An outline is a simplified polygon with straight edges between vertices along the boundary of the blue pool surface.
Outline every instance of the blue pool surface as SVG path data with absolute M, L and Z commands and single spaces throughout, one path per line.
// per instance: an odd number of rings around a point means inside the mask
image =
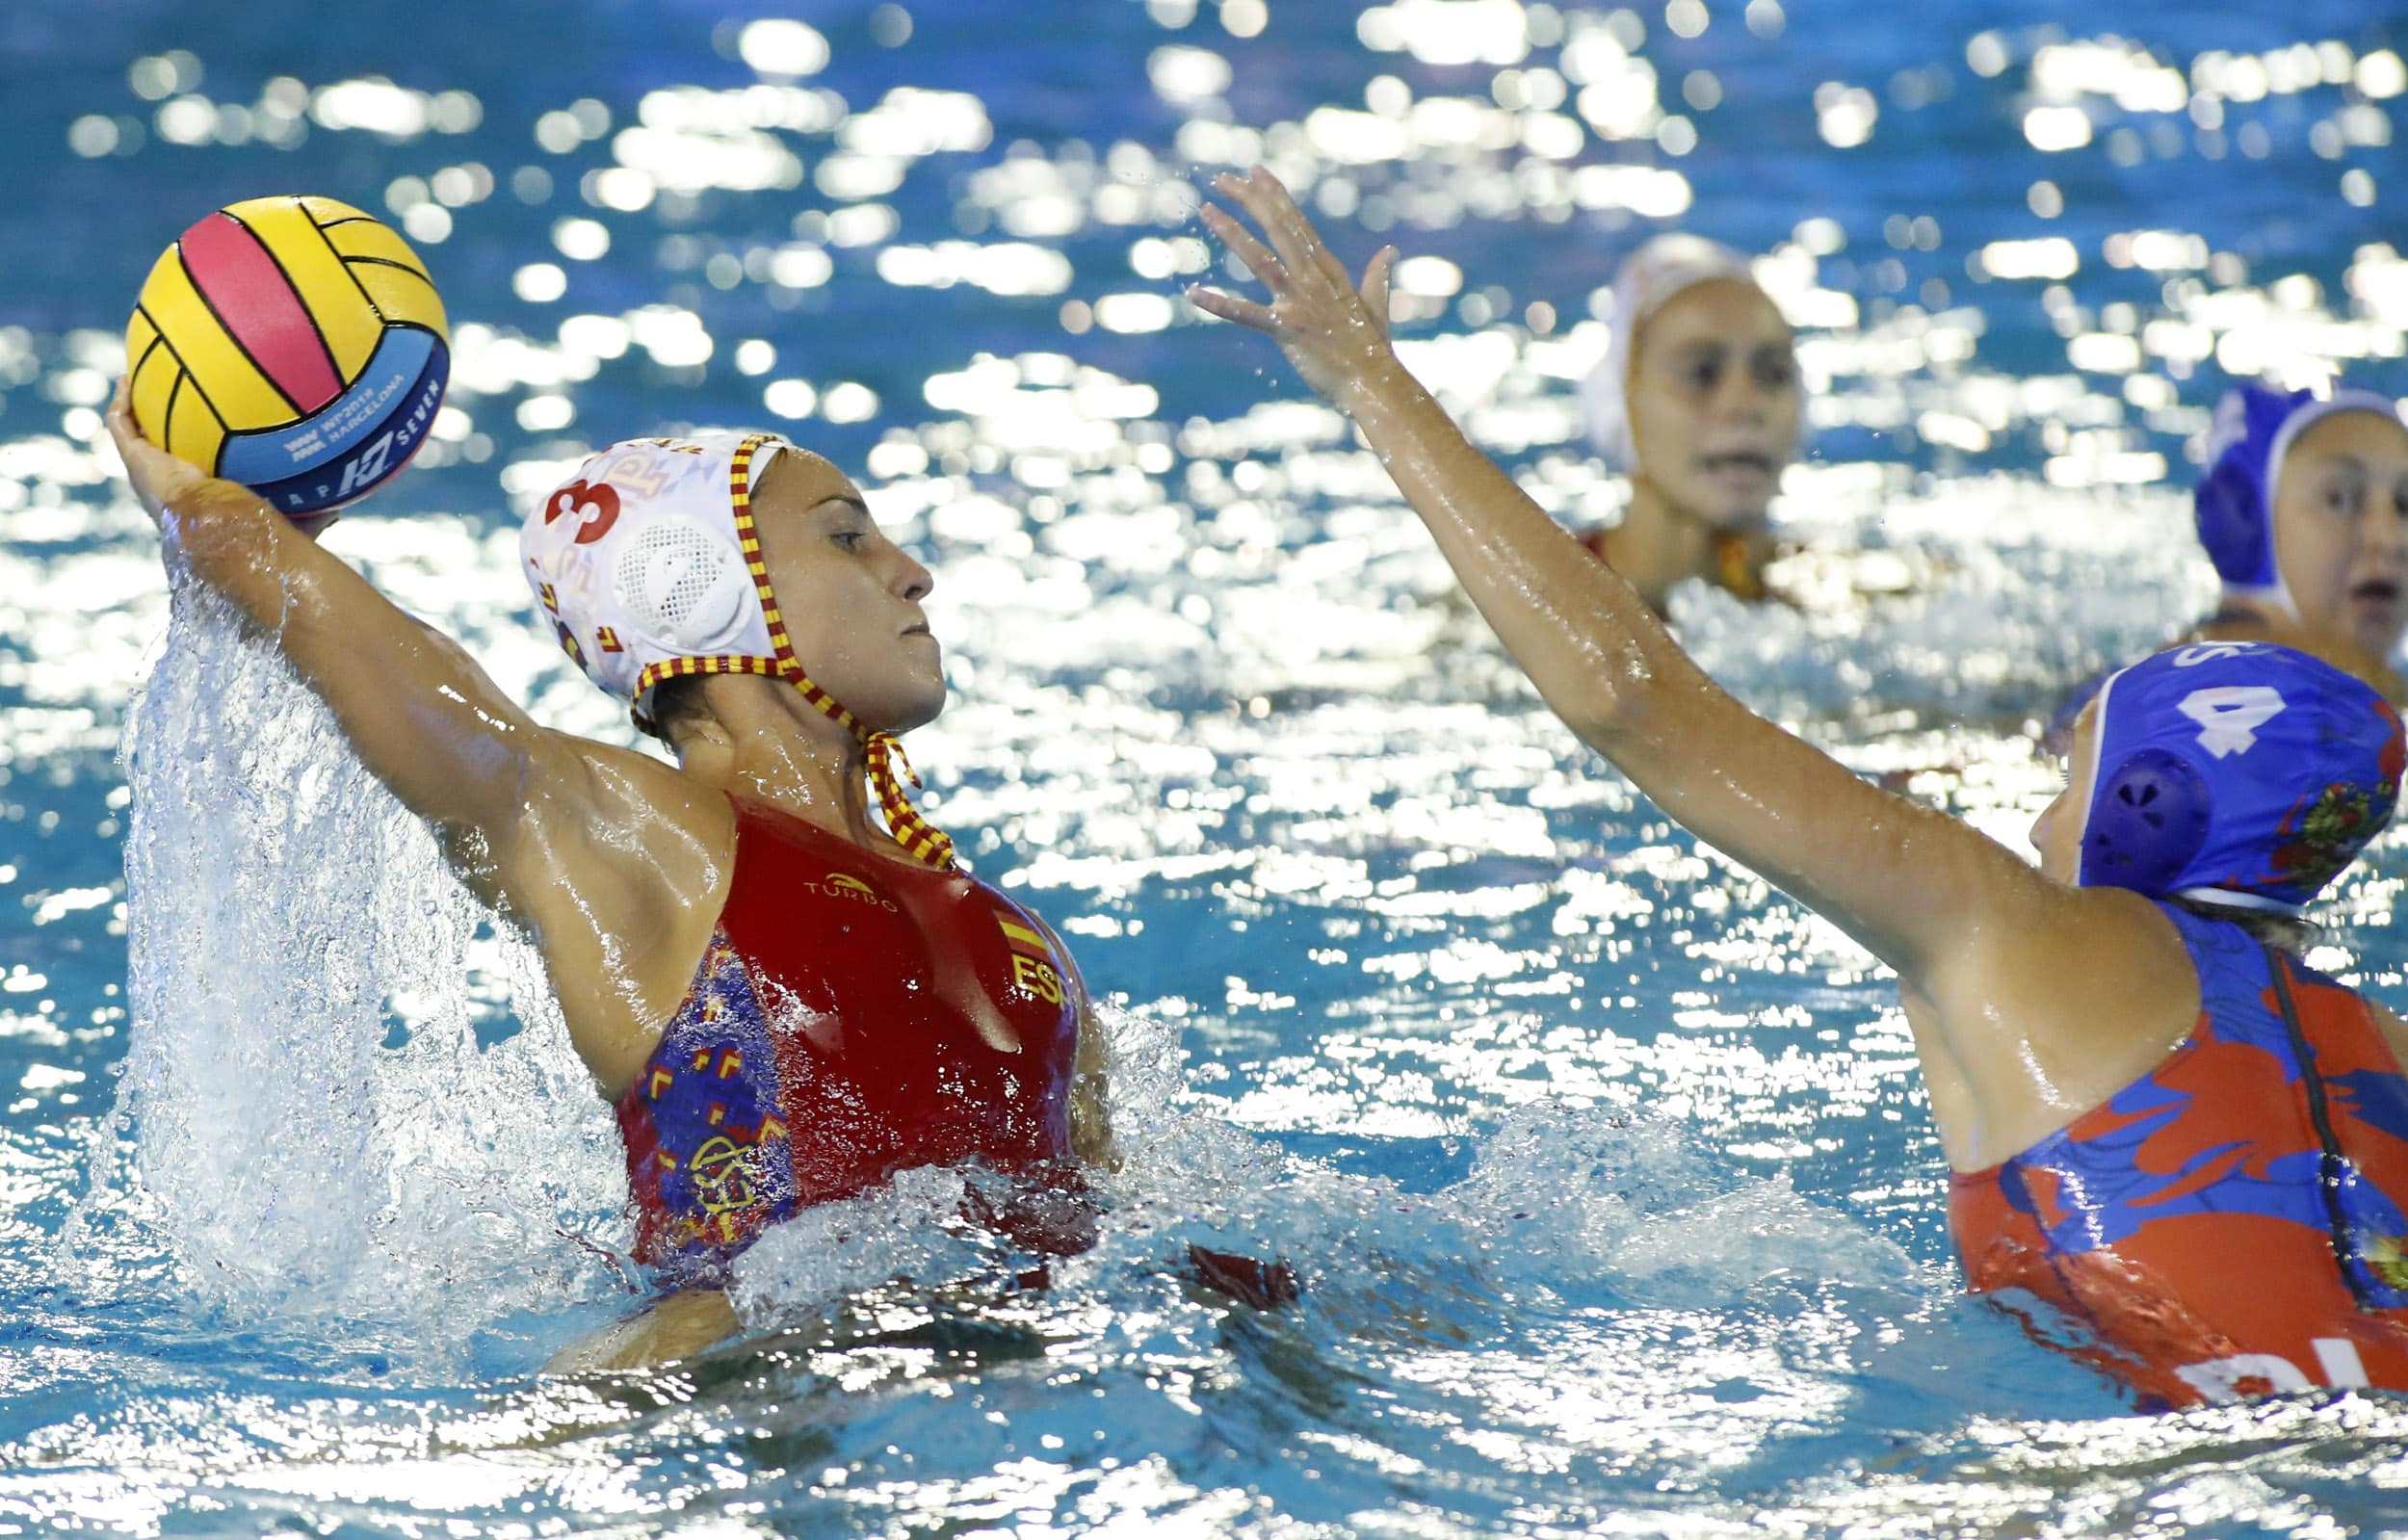
M 1574 383 L 1604 351 L 1602 288 L 1631 245 L 1679 225 L 1766 253 L 1816 393 L 1814 450 L 1781 502 L 1795 611 L 1679 595 L 1681 634 L 1730 689 L 1842 757 L 2014 843 L 2057 784 L 2027 734 L 2072 682 L 2173 632 L 2213 590 L 2186 533 L 2192 457 L 2227 371 L 2408 388 L 2408 266 L 2396 220 L 2408 7 L 2348 3 L 1856 6 L 1697 0 L 1622 9 L 1485 0 L 1074 0 L 1070 3 L 312 5 L 12 0 L 0 24 L 0 1532 L 461 1534 L 2350 1535 L 2408 1532 L 2408 1413 L 2382 1396 L 2290 1400 L 2148 1418 L 1959 1290 L 1940 1209 L 1946 1179 L 1888 977 L 1835 931 L 1672 827 L 1547 714 L 1470 611 L 1377 467 L 1259 341 L 1193 315 L 1177 294 L 1218 263 L 1193 216 L 1202 178 L 1263 158 L 1291 181 L 1350 261 L 1400 244 L 1403 352 L 1481 441 L 1567 523 L 1610 517 L 1620 492 L 1583 441 Z M 132 297 L 162 245 L 214 206 L 273 192 L 323 192 L 390 218 L 432 267 L 454 324 L 450 402 L 421 460 L 327 538 L 557 726 L 624 740 L 628 728 L 536 629 L 515 566 L 514 517 L 589 447 L 682 425 L 774 427 L 838 458 L 933 571 L 955 702 L 911 749 L 971 860 L 1062 929 L 1111 1017 L 1121 1142 L 1101 1244 L 1036 1292 L 1007 1287 L 1027 1260 L 956 1223 L 963 1173 L 925 1172 L 774 1231 L 738 1270 L 746 1337 L 673 1372 L 611 1380 L 541 1376 L 545 1359 L 633 1309 L 615 1138 L 518 943 L 482 916 L 272 656 L 166 577 L 98 430 Z M 2328 964 L 2398 1005 L 2408 953 L 2391 925 L 2408 868 L 2393 836 L 2337 892 Z M 1190 1288 L 1171 1264 L 1190 1240 L 1291 1260 L 1303 1303 L 1258 1315 Z

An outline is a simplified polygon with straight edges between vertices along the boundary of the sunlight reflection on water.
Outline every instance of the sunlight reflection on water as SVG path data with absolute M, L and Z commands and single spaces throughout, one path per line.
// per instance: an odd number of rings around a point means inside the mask
M 1237 1532 L 2326 1534 L 2395 1522 L 2408 1433 L 2388 1402 L 2347 1397 L 2141 1420 L 1955 1290 L 1937 1209 L 1943 1177 L 1887 979 L 1843 937 L 1672 829 L 1537 707 L 1342 421 L 1174 299 L 1191 277 L 1233 274 L 1193 224 L 1198 175 L 1265 159 L 1355 254 L 1399 240 L 1404 353 L 1540 502 L 1575 525 L 1612 516 L 1622 492 L 1585 450 L 1573 384 L 1603 353 L 1610 258 L 1666 221 L 1741 240 L 1798 326 L 1819 448 L 1785 484 L 1791 612 L 1679 594 L 1683 637 L 1742 699 L 2012 844 L 2055 784 L 2023 734 L 2071 682 L 2193 618 L 2212 595 L 2183 496 L 2219 370 L 2407 386 L 2408 261 L 2375 222 L 2402 91 L 2398 23 L 2313 3 L 2226 35 L 2152 7 L 2107 38 L 1950 14 L 1876 30 L 1764 0 L 1632 9 L 1418 0 L 1357 9 L 1152 0 L 1096 10 L 1091 39 L 1034 49 L 971 6 L 723 23 L 633 44 L 611 16 L 481 18 L 561 54 L 558 69 L 499 68 L 470 29 L 384 79 L 341 48 L 261 69 L 243 37 L 51 41 L 88 65 L 4 93 L 37 168 L 0 248 L 17 297 L 0 303 L 0 1177 L 8 1189 L 0 1515 L 149 1532 L 309 1526 L 859 1531 L 1163 1524 Z M 891 531 L 931 558 L 956 700 L 913 750 L 974 862 L 1057 922 L 1113 1007 L 1130 1169 L 1108 1181 L 1104 1241 L 1039 1293 L 1004 1291 L 1019 1260 L 948 1224 L 960 1179 L 934 1176 L 762 1246 L 744 1277 L 753 1343 L 646 1383 L 535 1379 L 542 1356 L 615 1312 L 614 1174 L 543 1012 L 509 1013 L 506 959 L 439 881 L 432 851 L 330 759 L 298 688 L 218 634 L 166 627 L 154 542 L 98 448 L 125 296 L 170 227 L 219 201 L 302 181 L 390 215 L 433 264 L 457 321 L 454 390 L 419 469 L 328 540 L 558 727 L 625 741 L 623 720 L 527 622 L 509 517 L 596 442 L 680 423 L 774 426 L 838 453 Z M 1183 1286 L 1167 1264 L 1188 1239 L 1291 1256 L 1308 1282 L 1302 1310 L 1254 1318 Z M 2338 895 L 2366 982 L 2396 989 L 2397 835 Z M 113 755 L 144 677 L 163 742 L 142 845 Z M 312 904 L 363 946 L 344 1005 L 293 935 Z M 229 943 L 257 961 L 211 1005 L 174 989 L 174 957 Z M 165 745 L 233 719 L 271 778 Z M 33 233 L 68 216 L 118 266 L 74 262 Z M 285 853 L 236 850 L 233 826 L 284 828 Z M 127 937 L 163 970 L 128 999 Z

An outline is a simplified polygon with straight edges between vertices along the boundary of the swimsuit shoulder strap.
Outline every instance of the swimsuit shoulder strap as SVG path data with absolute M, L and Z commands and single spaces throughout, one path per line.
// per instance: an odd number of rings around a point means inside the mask
M 2200 983 L 2202 1021 L 2228 1027 L 2238 1017 L 2267 1016 L 2273 954 L 2238 922 L 2201 914 L 2182 904 L 2157 900 L 2154 905 L 2175 926 Z

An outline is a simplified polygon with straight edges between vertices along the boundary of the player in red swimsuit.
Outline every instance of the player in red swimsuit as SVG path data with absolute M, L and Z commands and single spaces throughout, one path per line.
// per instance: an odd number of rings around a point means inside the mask
M 450 640 L 411 619 L 244 487 L 209 479 L 140 439 L 120 398 L 110 421 L 136 492 L 160 524 L 173 563 L 236 602 L 326 700 L 361 760 L 436 829 L 462 878 L 538 943 L 575 1046 L 616 1109 L 627 1140 L 639 1255 L 685 1288 L 576 1358 L 577 1367 L 624 1367 L 672 1358 L 724 1337 L 738 1322 L 718 1282 L 731 1254 L 798 1206 L 860 1192 L 907 1166 L 973 1161 L 1037 1180 L 1075 1180 L 1075 1162 L 1107 1157 L 1102 1045 L 1071 961 L 1041 920 L 961 870 L 948 839 L 916 813 L 895 735 L 932 719 L 946 697 L 940 654 L 921 609 L 929 574 L 879 532 L 851 483 L 829 462 L 763 434 L 632 441 L 592 457 L 524 522 L 525 576 L 563 648 L 673 751 L 677 762 L 540 729 Z M 1283 1285 L 1284 1272 L 1233 1260 L 1240 1297 L 1249 1277 Z
M 1211 206 L 1203 217 L 1269 291 L 1269 302 L 1191 289 L 1201 309 L 1273 336 L 1309 384 L 1349 415 L 1550 706 L 1674 819 L 1832 920 L 1895 972 L 1955 1185 L 1951 1215 L 1971 1287 L 2015 1304 L 2153 1404 L 2314 1385 L 2408 1386 L 2408 1031 L 2390 1011 L 2303 966 L 2295 916 L 2390 818 L 2403 767 L 2400 720 L 2371 689 L 2308 655 L 2262 642 L 2206 642 L 2153 657 L 2115 677 L 2077 725 L 2072 782 L 2033 829 L 2038 870 L 1970 826 L 1876 787 L 1739 705 L 1696 669 L 1631 585 L 1598 562 L 1475 449 L 1394 356 L 1384 321 L 1392 249 L 1374 257 L 1358 289 L 1275 178 L 1260 170 L 1215 183 L 1264 233 Z M 2408 533 L 2408 465 L 2372 465 L 2365 516 L 2393 543 Z
M 1070 1090 L 1081 1022 L 1074 979 L 1040 921 L 988 885 L 862 848 L 766 804 L 738 800 L 734 879 L 690 996 L 616 1108 L 627 1149 L 640 1261 L 709 1270 L 769 1224 L 811 1204 L 859 1195 L 904 1167 L 976 1160 L 1022 1175 L 1066 1164 L 1072 1149 Z

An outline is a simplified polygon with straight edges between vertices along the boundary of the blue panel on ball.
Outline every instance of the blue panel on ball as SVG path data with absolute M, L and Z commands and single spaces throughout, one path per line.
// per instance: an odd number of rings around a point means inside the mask
M 301 477 L 336 463 L 382 432 L 401 402 L 412 398 L 432 360 L 445 351 L 433 334 L 414 327 L 392 326 L 385 331 L 368 364 L 335 401 L 303 422 L 284 428 L 228 436 L 222 452 L 219 475 L 255 488 Z
M 364 496 L 404 466 L 424 442 L 440 407 L 448 378 L 448 350 L 429 333 L 415 333 L 429 345 L 418 377 L 380 419 L 346 435 L 349 449 L 308 472 L 252 486 L 270 504 L 289 515 L 334 509 Z

